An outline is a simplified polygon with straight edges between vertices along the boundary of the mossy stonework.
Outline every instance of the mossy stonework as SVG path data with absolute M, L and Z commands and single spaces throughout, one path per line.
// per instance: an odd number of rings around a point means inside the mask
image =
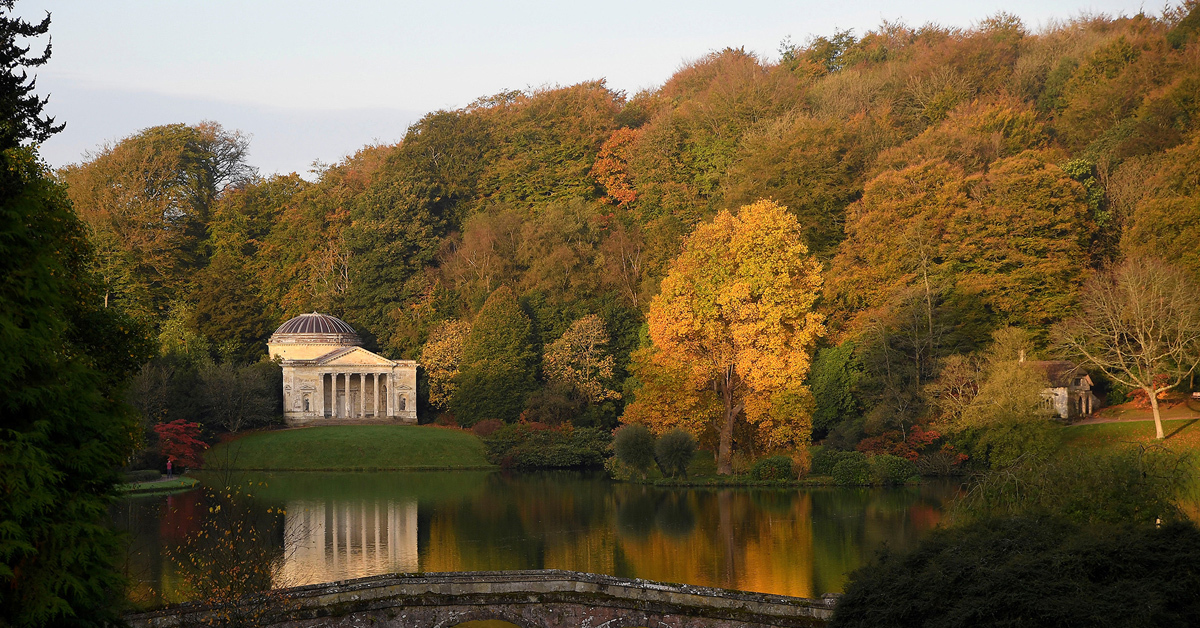
M 562 628 L 592 625 L 619 628 L 639 626 L 663 626 L 671 628 L 713 628 L 804 627 L 825 626 L 832 613 L 833 598 L 818 600 L 656 582 L 560 570 L 535 570 L 527 571 L 438 573 L 382 576 L 280 590 L 270 594 L 275 608 L 259 625 L 286 628 L 373 626 L 415 628 L 455 625 L 472 620 L 500 619 L 524 628 Z M 185 604 L 154 612 L 132 615 L 125 618 L 135 628 L 164 628 L 203 623 L 210 609 L 198 604 Z

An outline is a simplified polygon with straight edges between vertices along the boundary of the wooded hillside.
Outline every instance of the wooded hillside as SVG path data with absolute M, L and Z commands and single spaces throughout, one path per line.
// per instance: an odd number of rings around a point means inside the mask
M 867 33 L 840 32 L 782 48 L 776 62 L 740 49 L 724 49 L 687 64 L 655 90 L 629 95 L 611 90 L 603 80 L 485 97 L 461 109 L 428 113 L 395 145 L 367 146 L 338 164 L 319 166 L 315 182 L 293 175 L 262 177 L 245 161 L 248 139 L 215 123 L 148 128 L 59 171 L 77 211 L 90 227 L 110 307 L 119 307 L 158 330 L 164 356 L 201 354 L 218 363 L 239 364 L 258 360 L 275 325 L 301 312 L 326 311 L 349 321 L 382 355 L 426 360 L 438 408 L 423 408 L 425 418 L 458 408 L 461 421 L 489 419 L 480 395 L 503 394 L 503 419 L 612 427 L 643 384 L 664 385 L 630 376 L 631 353 L 650 342 L 644 325 L 651 298 L 689 233 L 721 211 L 771 198 L 797 217 L 807 248 L 821 261 L 824 287 L 816 306 L 828 329 L 808 380 L 815 396 L 813 435 L 845 444 L 939 420 L 963 357 L 991 346 L 994 331 L 1011 326 L 1027 330 L 1034 350 L 1046 348 L 1050 325 L 1075 312 L 1077 294 L 1091 273 L 1127 256 L 1158 255 L 1200 279 L 1200 9 L 1190 2 L 1161 16 L 1085 17 L 1033 32 L 1012 16 L 997 14 L 966 30 L 887 23 Z M 560 352 L 550 361 L 578 367 L 543 369 L 548 349 Z M 603 322 L 601 330 L 576 323 L 594 314 Z M 488 334 L 470 330 L 484 310 Z

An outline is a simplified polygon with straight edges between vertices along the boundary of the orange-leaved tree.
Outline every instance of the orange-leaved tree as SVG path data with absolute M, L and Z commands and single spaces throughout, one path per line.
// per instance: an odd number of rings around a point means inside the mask
M 694 384 L 710 385 L 722 398 L 724 410 L 719 428 L 718 474 L 731 474 L 734 424 L 741 419 L 752 424 L 759 444 L 768 449 L 795 449 L 807 443 L 811 432 L 812 397 L 804 382 L 811 363 L 813 344 L 825 332 L 822 316 L 813 310 L 822 282 L 819 265 L 803 242 L 801 225 L 787 209 L 769 200 L 761 200 L 733 213 L 724 209 L 710 223 L 702 224 L 688 239 L 682 253 L 670 265 L 659 294 L 652 301 L 648 317 L 650 337 L 661 358 L 686 367 Z

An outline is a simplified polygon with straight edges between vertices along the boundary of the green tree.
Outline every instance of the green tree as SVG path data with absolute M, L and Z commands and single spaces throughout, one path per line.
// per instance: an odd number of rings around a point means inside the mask
M 272 322 L 267 317 L 267 309 L 249 275 L 231 254 L 221 253 L 214 257 L 209 265 L 196 274 L 194 288 L 196 305 L 191 308 L 192 326 L 196 333 L 214 343 L 221 353 L 243 363 L 253 362 L 266 354 L 265 343 L 272 330 Z
M 49 31 L 50 19 L 49 12 L 40 23 L 32 24 L 10 15 L 16 0 L 1 0 L 0 7 L 4 10 L 0 14 L 0 57 L 3 61 L 5 70 L 0 77 L 0 151 L 14 148 L 25 142 L 41 142 L 65 128 L 65 123 L 56 125 L 53 117 L 43 116 L 43 109 L 49 97 L 40 97 L 35 93 L 36 79 L 30 80 L 23 70 L 19 77 L 15 71 L 19 68 L 34 68 L 42 66 L 49 60 L 51 49 L 49 42 L 40 56 L 29 56 L 31 46 L 21 47 L 17 42 L 17 38 L 32 38 L 44 35 Z
M 560 338 L 546 347 L 543 362 L 547 380 L 561 382 L 571 386 L 590 403 L 599 403 L 609 399 L 619 399 L 621 394 L 607 388 L 613 377 L 614 359 L 606 350 L 609 338 L 603 322 L 598 315 L 592 314 L 577 320 Z
M 463 344 L 460 372 L 455 381 L 457 388 L 450 401 L 451 410 L 463 425 L 472 425 L 480 420 L 495 418 L 511 423 L 517 420 L 529 393 L 534 389 L 537 355 L 531 342 L 532 330 L 530 321 L 510 288 L 502 286 L 490 295 L 472 323 L 471 331 Z
M 91 258 L 86 233 L 62 188 L 54 182 L 32 149 L 16 146 L 20 141 L 43 139 L 57 128 L 40 116 L 41 104 L 20 68 L 39 65 L 46 57 L 31 58 L 15 39 L 45 34 L 49 21 L 34 26 L 11 16 L 12 1 L 0 3 L 0 55 L 5 62 L 0 74 L 0 100 L 5 118 L 0 124 L 0 330 L 0 385 L 7 391 L 0 404 L 0 624 L 15 626 L 98 626 L 117 622 L 124 587 L 117 568 L 121 548 L 116 534 L 107 527 L 108 509 L 120 478 L 116 471 L 132 452 L 139 429 L 135 414 L 121 402 L 123 384 L 149 356 L 150 348 L 137 325 L 116 308 L 104 308 L 104 291 L 90 271 Z
M 821 349 L 816 355 L 810 376 L 811 387 L 816 403 L 813 419 L 813 429 L 827 432 L 840 422 L 854 417 L 861 411 L 859 402 L 854 393 L 854 388 L 861 374 L 861 367 L 854 355 L 854 344 L 848 341 L 837 346 Z

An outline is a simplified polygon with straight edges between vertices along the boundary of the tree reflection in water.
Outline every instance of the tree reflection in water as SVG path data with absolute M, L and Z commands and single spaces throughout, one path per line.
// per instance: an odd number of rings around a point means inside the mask
M 847 574 L 885 544 L 904 549 L 938 522 L 954 484 L 885 489 L 668 489 L 610 482 L 599 476 L 570 472 L 511 474 L 495 472 L 426 472 L 422 473 L 254 474 L 241 480 L 263 484 L 240 516 L 269 533 L 264 535 L 282 561 L 273 585 L 304 584 L 385 573 L 556 568 L 808 597 L 841 590 Z M 130 533 L 129 572 L 137 584 L 131 597 L 143 604 L 179 601 L 189 595 L 166 550 L 190 534 L 215 524 L 205 497 L 195 492 L 171 497 L 129 498 L 114 507 L 114 521 Z M 212 551 L 196 543 L 190 551 Z

